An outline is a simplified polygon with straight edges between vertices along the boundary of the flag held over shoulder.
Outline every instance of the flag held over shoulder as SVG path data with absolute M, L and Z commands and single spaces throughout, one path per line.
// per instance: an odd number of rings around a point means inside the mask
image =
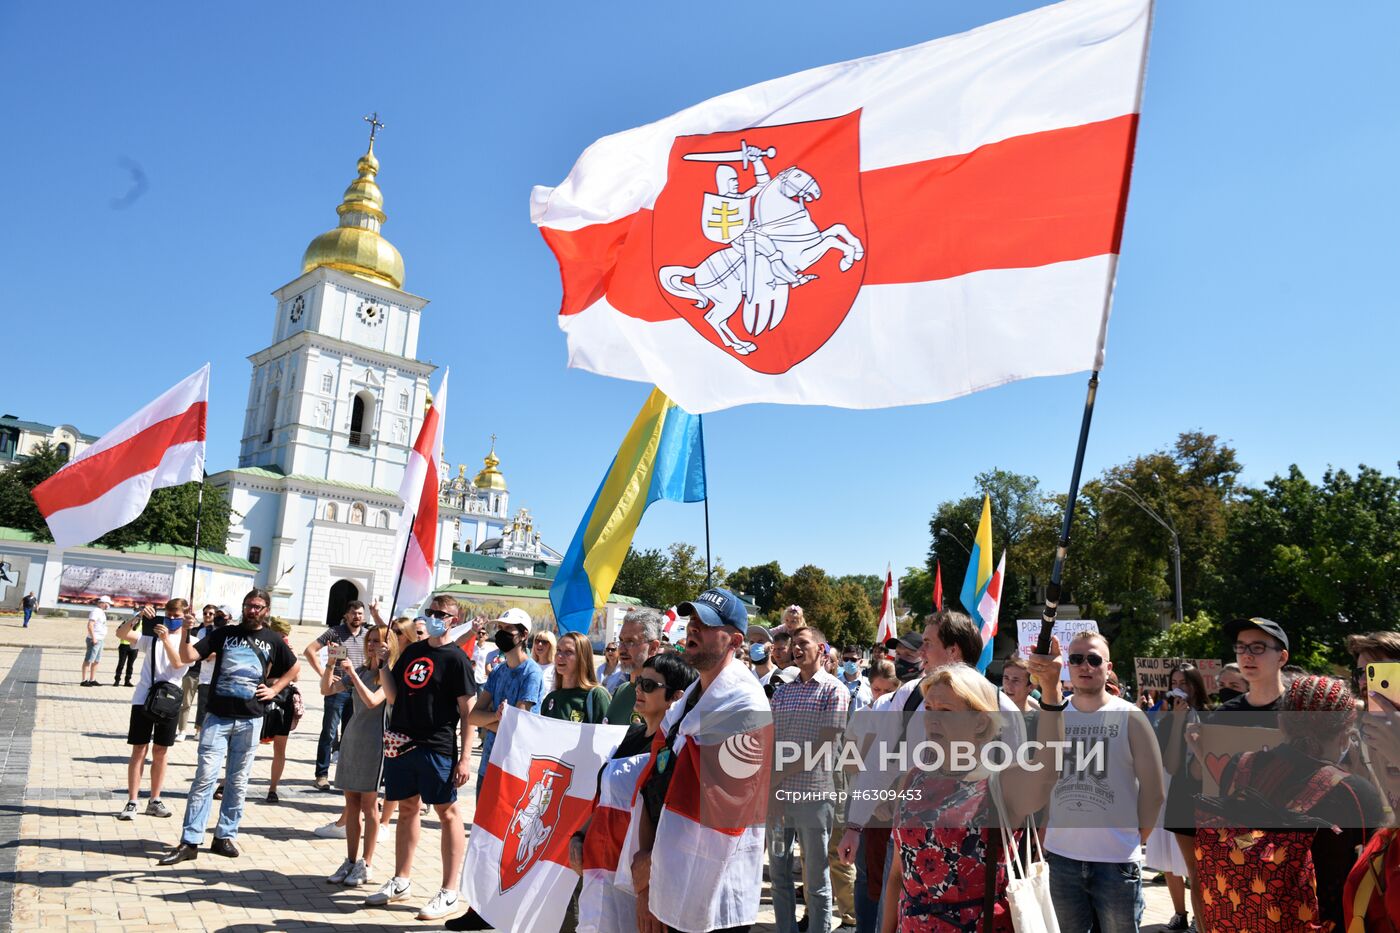
M 32 490 L 33 497 L 59 548 L 86 544 L 139 518 L 155 489 L 203 481 L 210 367 L 208 363 L 117 426 Z
M 964 33 L 871 57 L 820 67 L 726 93 L 653 123 L 600 139 L 587 149 L 558 187 L 534 189 L 530 213 L 560 265 L 563 292 L 558 324 L 566 332 L 571 367 L 656 384 L 692 413 L 761 401 L 866 408 L 939 401 L 1020 379 L 1100 368 L 1127 195 L 1152 8 L 1151 0 L 1067 0 Z
M 594 611 L 606 603 L 644 511 L 654 501 L 697 502 L 706 498 L 703 441 L 699 418 L 681 409 L 659 389 L 654 389 L 635 419 L 577 529 L 550 590 L 550 599 L 560 632 L 588 632 Z

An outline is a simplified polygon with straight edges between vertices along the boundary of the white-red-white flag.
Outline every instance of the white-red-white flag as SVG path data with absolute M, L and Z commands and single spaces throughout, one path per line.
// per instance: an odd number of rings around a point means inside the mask
M 551 933 L 560 929 L 579 878 L 568 865 L 568 842 L 592 814 L 600 770 L 627 733 L 628 726 L 582 724 L 545 718 L 506 705 L 503 711 L 480 793 L 461 878 L 461 895 L 493 928 L 524 933 Z
M 567 335 L 570 367 L 655 384 L 690 413 L 756 402 L 867 408 L 938 401 L 1028 377 L 1100 368 L 1126 202 L 1151 14 L 1151 0 L 1067 0 L 964 33 L 866 58 L 824 66 L 723 94 L 653 123 L 600 139 L 587 149 L 558 187 L 534 189 L 530 212 L 560 264 L 563 292 L 558 322 Z
M 439 488 L 448 384 L 448 371 L 444 370 L 443 378 L 430 406 L 408 458 L 399 492 L 404 508 L 397 536 L 395 555 L 400 558 L 401 573 L 392 610 L 396 614 L 406 607 L 418 607 L 431 593 L 435 584 L 439 524 L 438 517 Z
M 203 480 L 204 476 L 209 367 L 208 363 L 113 429 L 32 490 L 32 495 L 59 548 L 86 544 L 133 521 L 143 512 L 153 490 Z
M 887 641 L 898 637 L 895 613 L 894 582 L 891 565 L 887 565 L 887 574 L 883 589 L 876 643 L 882 645 Z

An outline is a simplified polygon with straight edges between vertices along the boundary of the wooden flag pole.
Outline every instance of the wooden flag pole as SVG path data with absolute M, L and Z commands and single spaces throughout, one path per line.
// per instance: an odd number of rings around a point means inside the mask
M 1064 514 L 1060 539 L 1056 552 L 1050 580 L 1046 589 L 1045 607 L 1042 618 L 1042 626 L 1036 646 L 1036 654 L 1049 655 L 1052 635 L 1061 596 L 1061 584 L 1063 568 L 1067 554 L 1074 511 L 1078 494 L 1083 463 L 1099 380 L 1099 372 L 1094 370 L 1089 380 L 1074 464 Z

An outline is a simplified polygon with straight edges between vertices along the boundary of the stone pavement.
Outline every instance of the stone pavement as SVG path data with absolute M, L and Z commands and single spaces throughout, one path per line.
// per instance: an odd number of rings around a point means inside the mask
M 83 621 L 36 616 L 27 630 L 16 616 L 0 616 L 0 933 L 6 930 L 134 931 L 205 930 L 244 933 L 271 930 L 319 931 L 433 929 L 439 925 L 414 920 L 417 909 L 436 892 L 441 868 L 436 818 L 426 817 L 414 867 L 414 892 L 409 901 L 378 909 L 362 907 L 362 899 L 392 871 L 393 831 L 382 832 L 371 885 L 357 890 L 328 885 L 323 880 L 344 858 L 344 841 L 316 838 L 311 830 L 337 817 L 341 797 L 313 790 L 311 782 L 322 708 L 314 675 L 306 667 L 300 681 L 307 713 L 289 741 L 280 805 L 265 804 L 272 749 L 260 746 L 238 842 L 242 857 L 230 860 L 203 851 L 197 860 L 162 869 L 154 861 L 177 837 L 197 754 L 194 741 L 178 742 L 169 753 L 164 798 L 176 815 L 166 821 L 141 815 L 129 823 L 114 819 L 125 800 L 126 731 L 131 691 L 128 687 L 78 687 Z M 1146 929 L 1157 930 L 1171 913 L 1164 886 L 1147 886 Z M 115 637 L 110 638 L 99 668 L 99 679 L 108 685 L 116 664 Z M 319 631 L 301 627 L 290 638 L 297 654 Z M 772 911 L 766 887 L 759 930 L 772 930 Z M 469 783 L 462 798 L 470 821 L 474 785 Z

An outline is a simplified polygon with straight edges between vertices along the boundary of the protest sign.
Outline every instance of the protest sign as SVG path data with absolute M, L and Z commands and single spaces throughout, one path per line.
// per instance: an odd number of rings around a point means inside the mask
M 1170 677 L 1173 669 L 1183 663 L 1189 663 L 1199 670 L 1205 682 L 1206 694 L 1218 693 L 1218 678 L 1224 664 L 1217 659 L 1147 658 L 1135 658 L 1136 688 L 1139 696 L 1148 691 L 1159 694 L 1170 690 Z
M 1060 641 L 1063 666 L 1061 674 L 1061 681 L 1068 683 L 1069 675 L 1067 656 L 1069 643 L 1080 634 L 1089 633 L 1098 634 L 1097 621 L 1089 620 L 1056 620 L 1052 634 Z M 1041 623 L 1041 619 L 1023 620 L 1017 621 L 1018 635 L 1018 656 L 1028 660 L 1039 638 Z
M 1278 746 L 1283 742 L 1282 733 L 1277 729 L 1234 725 L 1202 724 L 1200 742 L 1202 761 L 1203 793 L 1207 796 L 1220 796 L 1219 781 L 1221 774 L 1231 757 L 1243 752 L 1257 751 Z

